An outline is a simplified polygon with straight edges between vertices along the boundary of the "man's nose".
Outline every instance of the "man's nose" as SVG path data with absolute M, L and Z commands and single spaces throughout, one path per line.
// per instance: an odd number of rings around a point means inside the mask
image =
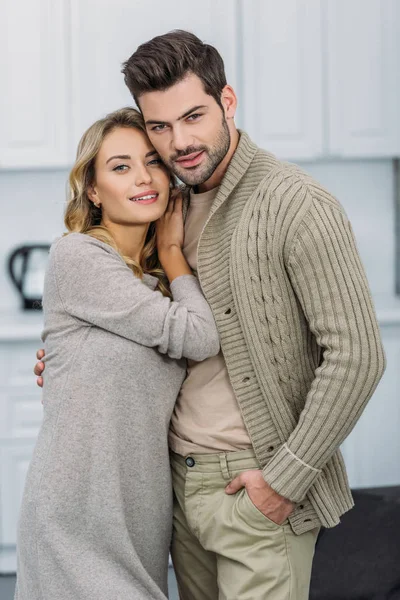
M 189 147 L 189 146 L 193 145 L 193 141 L 191 136 L 186 133 L 183 128 L 179 127 L 174 129 L 173 134 L 172 141 L 175 151 L 182 151 Z

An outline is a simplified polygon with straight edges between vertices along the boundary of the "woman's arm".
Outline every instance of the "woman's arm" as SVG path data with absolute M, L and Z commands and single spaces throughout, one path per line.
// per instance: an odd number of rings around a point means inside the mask
M 219 350 L 218 334 L 211 311 L 194 276 L 189 274 L 180 275 L 171 281 L 172 301 L 157 291 L 150 290 L 139 278 L 135 277 L 116 251 L 94 238 L 81 234 L 70 234 L 58 241 L 52 250 L 49 268 L 54 271 L 54 278 L 64 310 L 76 318 L 146 346 L 154 347 L 173 358 L 187 357 L 193 360 L 200 361 L 217 354 Z
M 186 274 L 192 275 L 192 271 L 183 254 L 182 250 L 184 239 L 184 227 L 182 209 L 183 200 L 181 193 L 177 196 L 171 198 L 166 211 L 162 217 L 157 222 L 157 247 L 159 259 L 170 283 L 179 276 Z

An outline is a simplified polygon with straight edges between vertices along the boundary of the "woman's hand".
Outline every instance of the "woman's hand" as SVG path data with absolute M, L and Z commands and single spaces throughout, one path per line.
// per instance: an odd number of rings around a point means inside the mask
M 166 211 L 156 224 L 157 246 L 158 254 L 161 264 L 170 282 L 182 275 L 193 274 L 183 254 L 182 250 L 184 239 L 184 228 L 182 207 L 183 205 L 182 194 L 180 193 L 176 196 L 171 197 Z
M 170 198 L 166 211 L 163 216 L 159 218 L 156 224 L 157 246 L 160 261 L 162 256 L 174 248 L 182 249 L 184 238 L 184 229 L 182 208 L 183 202 L 181 192 L 176 196 Z

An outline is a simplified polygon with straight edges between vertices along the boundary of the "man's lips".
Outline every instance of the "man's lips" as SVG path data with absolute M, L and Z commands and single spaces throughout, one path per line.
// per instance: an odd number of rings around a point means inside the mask
M 205 150 L 201 150 L 201 151 L 187 155 L 183 157 L 178 158 L 175 162 L 184 167 L 187 168 L 191 167 L 196 166 L 202 161 L 204 154 Z

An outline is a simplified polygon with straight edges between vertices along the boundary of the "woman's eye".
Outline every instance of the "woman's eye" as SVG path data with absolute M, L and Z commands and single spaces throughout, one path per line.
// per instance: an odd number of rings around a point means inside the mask
M 124 171 L 129 168 L 128 165 L 120 164 L 122 165 L 118 165 L 113 168 L 113 171 L 117 171 L 120 172 Z
M 156 158 L 158 159 L 154 159 L 147 164 L 151 165 L 158 165 L 162 164 L 162 162 L 160 158 Z

